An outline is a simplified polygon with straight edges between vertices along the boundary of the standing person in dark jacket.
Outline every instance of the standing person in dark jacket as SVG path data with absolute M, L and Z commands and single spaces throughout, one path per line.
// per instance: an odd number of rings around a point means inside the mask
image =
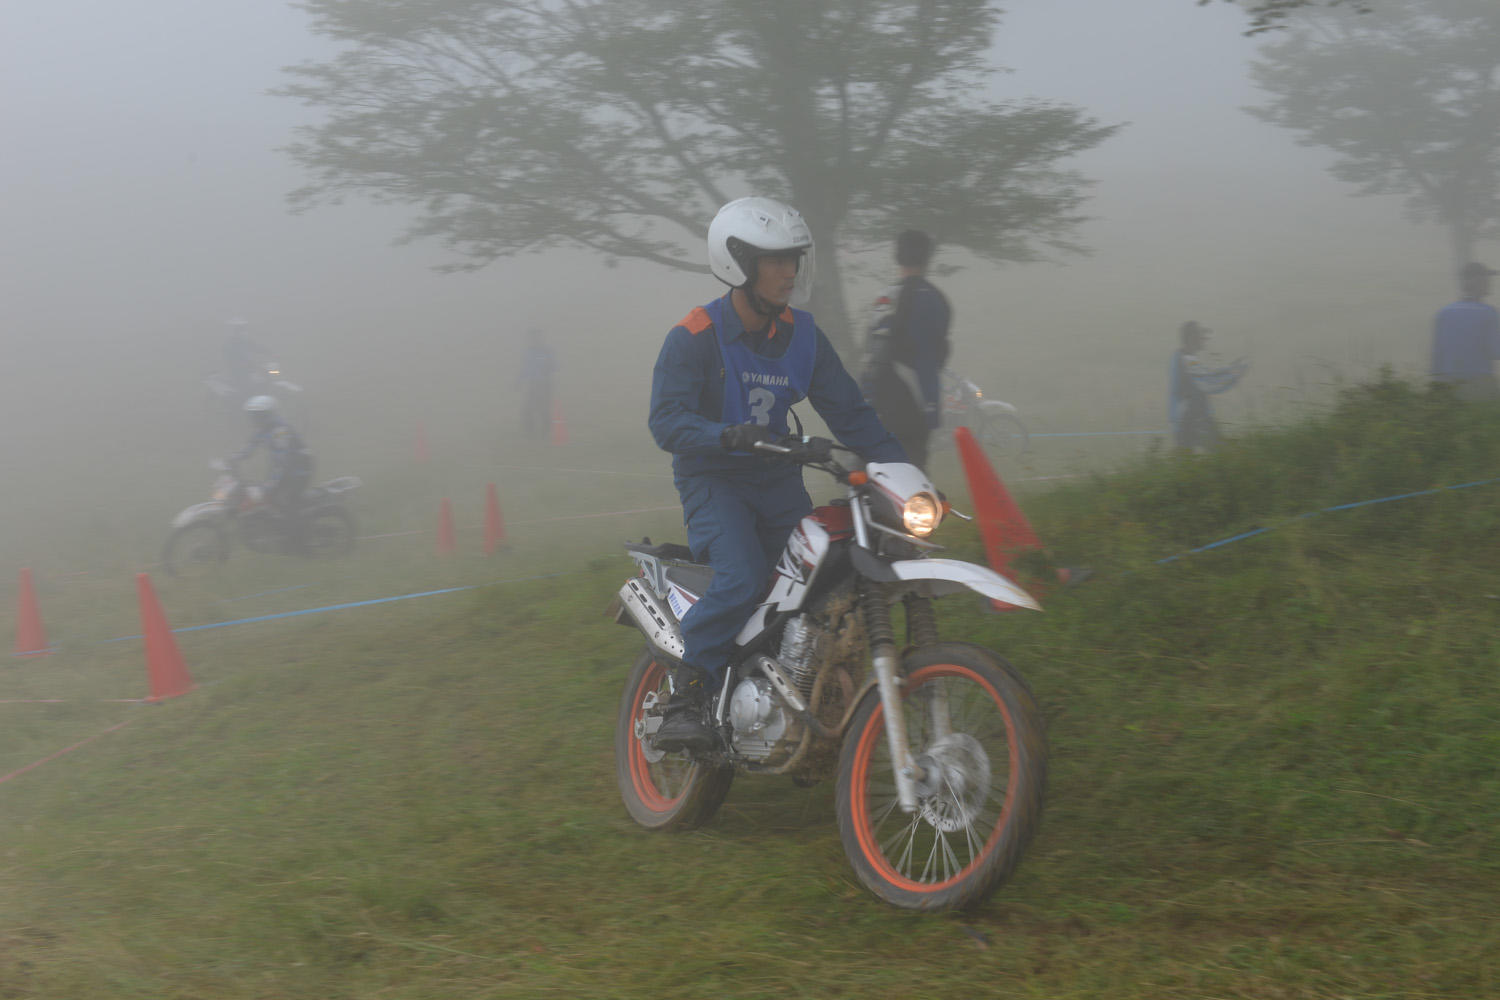
M 813 244 L 809 229 L 798 211 L 769 198 L 751 197 L 730 202 L 719 211 L 708 230 L 708 259 L 713 274 L 731 288 L 727 294 L 695 309 L 668 333 L 654 368 L 649 427 L 659 447 L 672 453 L 675 482 L 683 503 L 689 545 L 697 559 L 709 562 L 715 571 L 710 588 L 683 618 L 684 658 L 673 674 L 674 693 L 655 740 L 659 750 L 710 751 L 718 739 L 705 718 L 710 686 L 718 686 L 740 628 L 746 623 L 793 528 L 812 508 L 799 468 L 754 451 L 754 444 L 787 434 L 789 407 L 807 398 L 837 438 L 869 461 L 906 462 L 901 445 L 882 425 L 809 313 L 788 307 L 794 292 L 809 285 Z
M 263 485 L 252 487 L 252 496 L 257 490 L 274 514 L 282 520 L 288 547 L 294 551 L 302 551 L 304 542 L 301 519 L 299 515 L 302 499 L 310 482 L 314 468 L 313 457 L 296 431 L 278 416 L 276 398 L 261 394 L 248 400 L 244 406 L 252 425 L 252 435 L 246 445 L 228 459 L 231 468 L 248 458 L 263 446 L 268 452 L 268 475 Z
M 542 331 L 533 328 L 528 334 L 528 342 L 522 357 L 517 382 L 523 390 L 522 421 L 523 431 L 529 435 L 541 436 L 550 428 L 552 420 L 553 378 L 557 367 L 555 356 Z
M 930 235 L 918 230 L 906 230 L 896 238 L 896 260 L 900 270 L 900 283 L 877 300 L 875 320 L 869 333 L 861 375 L 862 387 L 886 426 L 891 429 L 914 464 L 925 467 L 929 433 L 942 425 L 940 372 L 950 353 L 949 330 L 952 312 L 945 295 L 925 277 L 934 247 Z

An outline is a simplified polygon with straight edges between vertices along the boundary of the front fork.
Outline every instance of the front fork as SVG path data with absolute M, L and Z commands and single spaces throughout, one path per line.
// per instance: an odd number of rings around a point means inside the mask
M 888 744 L 894 771 L 899 804 L 905 813 L 914 813 L 918 807 L 917 786 L 927 778 L 926 772 L 913 755 L 908 738 L 905 716 L 906 707 L 899 690 L 904 681 L 899 675 L 900 658 L 894 640 L 889 607 L 879 587 L 872 587 L 864 594 L 863 611 L 882 708 Z M 919 646 L 936 640 L 936 628 L 930 601 L 923 598 L 908 597 L 906 601 L 910 639 Z M 949 730 L 949 722 L 946 701 L 940 698 L 930 704 L 934 732 L 940 736 Z

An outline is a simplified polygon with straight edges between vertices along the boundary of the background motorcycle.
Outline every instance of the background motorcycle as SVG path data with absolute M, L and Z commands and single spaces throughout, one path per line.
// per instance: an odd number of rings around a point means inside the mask
M 852 471 L 832 460 L 833 442 L 820 438 L 794 439 L 756 446 L 832 475 L 847 488 L 846 498 L 817 508 L 794 530 L 772 576 L 769 594 L 736 638 L 737 648 L 710 709 L 723 750 L 698 758 L 657 750 L 653 740 L 672 689 L 671 668 L 684 654 L 679 621 L 707 587 L 713 572 L 678 544 L 626 544 L 640 572 L 620 589 L 613 611 L 617 622 L 640 629 L 648 642 L 629 674 L 618 712 L 615 743 L 618 786 L 630 815 L 642 826 L 660 830 L 696 827 L 716 813 L 736 773 L 788 774 L 802 784 L 837 775 L 836 806 L 843 847 L 862 883 L 887 903 L 919 910 L 946 910 L 977 904 L 1010 874 L 1036 829 L 1042 803 L 1047 758 L 1040 710 L 1024 682 L 999 655 L 978 645 L 940 640 L 933 598 L 968 590 L 1021 607 L 1039 608 L 1026 592 L 984 567 L 929 555 L 940 547 L 926 540 L 950 508 L 918 468 L 902 463 L 874 463 Z M 898 648 L 892 612 L 900 604 L 907 641 Z
M 247 549 L 259 552 L 282 552 L 287 550 L 286 525 L 260 494 L 259 488 L 246 485 L 226 462 L 217 459 L 209 465 L 219 474 L 210 488 L 210 500 L 187 507 L 175 517 L 163 550 L 163 564 L 172 576 L 198 576 L 212 571 L 228 559 L 231 537 L 237 536 Z M 309 488 L 296 515 L 303 523 L 303 553 L 312 556 L 339 556 L 352 550 L 356 536 L 355 516 L 344 506 L 344 496 L 362 484 L 356 476 L 342 476 Z
M 225 417 L 237 426 L 243 417 L 242 408 L 247 399 L 259 395 L 270 395 L 276 398 L 284 416 L 304 433 L 310 430 L 304 388 L 301 384 L 287 378 L 280 365 L 275 362 L 264 362 L 251 372 L 247 385 L 243 389 L 225 374 L 216 373 L 203 378 L 203 384 L 207 388 L 210 408 L 217 415 Z
M 1017 408 L 1010 403 L 988 397 L 973 381 L 945 368 L 940 374 L 943 394 L 943 427 L 948 430 L 958 426 L 967 426 L 986 453 L 995 458 L 1015 458 L 1029 450 L 1029 434 Z M 934 445 L 949 441 L 949 434 L 934 435 Z

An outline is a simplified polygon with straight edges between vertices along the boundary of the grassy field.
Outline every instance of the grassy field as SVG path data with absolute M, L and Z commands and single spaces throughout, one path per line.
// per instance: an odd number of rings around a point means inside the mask
M 179 627 L 461 585 L 472 591 L 178 635 L 199 690 L 155 707 L 121 702 L 145 694 L 140 643 L 114 640 L 137 631 L 129 573 L 41 574 L 42 605 L 58 654 L 4 665 L 4 699 L 61 699 L 51 704 L 0 704 L 0 776 L 89 738 L 92 742 L 0 784 L 0 998 L 960 997 L 1470 998 L 1500 995 L 1500 588 L 1494 555 L 1500 484 L 1303 517 L 1335 505 L 1500 475 L 1500 415 L 1389 381 L 1348 391 L 1331 412 L 1285 430 L 1249 433 L 1212 458 L 1145 455 L 1118 472 L 1037 484 L 1025 507 L 1056 558 L 1098 570 L 1087 585 L 1048 596 L 1045 615 L 989 615 L 961 597 L 940 606 L 945 634 L 996 647 L 1026 675 L 1048 712 L 1052 761 L 1047 815 L 1019 874 L 977 912 L 933 918 L 890 910 L 861 890 L 841 853 L 829 784 L 801 789 L 782 779 L 739 779 L 715 823 L 687 836 L 646 835 L 629 823 L 614 788 L 611 737 L 620 686 L 640 641 L 602 615 L 629 566 L 614 544 L 627 535 L 681 536 L 673 510 L 608 521 L 581 515 L 671 503 L 668 480 L 619 474 L 581 496 L 572 467 L 629 469 L 585 439 L 572 454 L 507 454 L 503 465 L 549 471 L 508 480 L 503 494 L 512 547 L 491 560 L 474 555 L 483 481 L 501 468 L 396 470 L 373 476 L 361 510 L 370 539 L 350 560 L 320 566 L 235 555 L 222 578 L 196 588 L 158 581 L 170 621 Z M 437 491 L 454 492 L 464 554 L 433 557 L 429 529 Z M 1014 479 L 1078 473 L 1080 457 L 1043 454 L 1004 472 Z M 953 523 L 940 538 L 968 558 L 982 558 L 973 529 Z M 1259 527 L 1264 535 L 1164 564 L 1156 560 Z M 959 483 L 950 453 L 937 461 L 938 479 Z

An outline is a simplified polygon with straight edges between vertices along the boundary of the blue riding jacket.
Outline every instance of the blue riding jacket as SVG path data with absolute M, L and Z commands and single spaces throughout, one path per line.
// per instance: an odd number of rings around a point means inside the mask
M 790 407 L 806 398 L 837 439 L 869 461 L 887 462 L 908 460 L 898 442 L 883 426 L 810 313 L 787 307 L 762 331 L 747 331 L 727 295 L 695 309 L 669 332 L 655 364 L 648 424 L 659 447 L 673 454 L 673 469 L 678 480 L 697 474 L 763 476 L 776 460 L 754 454 L 725 452 L 719 439 L 729 425 L 752 422 L 786 434 Z
M 284 479 L 290 477 L 309 477 L 313 469 L 313 456 L 294 429 L 279 418 L 263 428 L 257 429 L 244 447 L 230 457 L 231 464 L 236 464 L 248 458 L 263 446 L 267 449 L 269 460 L 268 476 L 265 485 L 267 489 L 273 488 Z

